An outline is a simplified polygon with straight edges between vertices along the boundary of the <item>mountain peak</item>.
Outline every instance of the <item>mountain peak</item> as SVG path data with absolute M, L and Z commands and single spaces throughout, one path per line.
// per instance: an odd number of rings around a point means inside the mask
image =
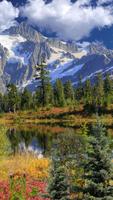
M 31 26 L 26 22 L 24 21 L 22 22 L 16 26 L 11 27 L 11 28 L 6 30 L 3 32 L 4 34 L 15 35 L 19 34 L 20 35 L 30 41 L 35 42 L 39 42 L 43 40 L 42 35 Z
M 100 43 L 90 43 L 84 42 L 83 44 L 74 42 L 67 42 L 53 38 L 48 38 L 43 36 L 36 30 L 26 22 L 22 22 L 16 26 L 14 26 L 0 34 L 0 82 L 2 87 L 0 87 L 1 92 L 5 92 L 1 88 L 5 88 L 6 84 L 11 83 L 17 84 L 19 88 L 23 88 L 27 87 L 32 91 L 36 90 L 36 87 L 38 83 L 34 80 L 35 66 L 40 63 L 43 55 L 45 56 L 45 59 L 49 69 L 52 82 L 54 83 L 57 78 L 61 78 L 64 82 L 67 80 L 71 80 L 74 86 L 78 83 L 78 79 L 82 74 L 82 80 L 83 82 L 88 79 L 94 80 L 95 74 L 100 71 L 104 74 L 107 72 L 112 73 L 113 65 L 113 51 L 108 49 Z

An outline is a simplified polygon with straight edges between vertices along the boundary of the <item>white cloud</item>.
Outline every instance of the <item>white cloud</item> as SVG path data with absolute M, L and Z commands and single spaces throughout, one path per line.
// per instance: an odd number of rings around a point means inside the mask
M 88 36 L 90 33 L 95 27 L 102 28 L 106 26 L 111 26 L 113 23 L 113 15 L 110 7 L 105 7 L 101 5 L 104 0 L 100 0 L 98 1 L 99 3 L 97 7 L 92 7 L 90 3 L 91 3 L 91 0 L 78 0 L 77 2 L 73 3 L 72 4 L 70 0 L 54 0 L 50 3 L 49 4 L 45 4 L 43 0 L 29 0 L 29 1 L 21 11 L 22 15 L 27 17 L 30 23 L 34 24 L 41 28 L 45 29 L 46 27 L 50 30 L 57 33 L 58 37 L 65 39 L 73 39 L 78 40 L 84 37 L 84 36 Z M 109 1 L 111 0 L 106 0 Z
M 98 5 L 102 5 L 106 3 L 109 4 L 107 3 L 112 3 L 113 1 L 113 0 L 98 0 Z
M 0 2 L 0 32 L 8 28 L 16 23 L 15 18 L 18 17 L 19 13 L 19 10 L 17 8 L 13 7 L 12 3 L 5 0 L 2 0 L 4 1 Z

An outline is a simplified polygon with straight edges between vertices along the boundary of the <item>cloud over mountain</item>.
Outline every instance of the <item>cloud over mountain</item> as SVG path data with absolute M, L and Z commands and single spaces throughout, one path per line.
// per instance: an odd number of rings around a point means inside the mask
M 98 0 L 98 5 L 108 4 L 113 2 L 112 0 Z
M 46 28 L 54 32 L 56 32 L 58 37 L 62 38 L 67 40 L 72 39 L 78 40 L 84 37 L 89 35 L 92 30 L 97 27 L 102 28 L 106 26 L 111 26 L 113 23 L 113 18 L 112 7 L 107 6 L 103 6 L 104 0 L 99 0 L 96 7 L 92 7 L 91 4 L 91 0 L 79 0 L 74 3 L 73 3 L 69 0 L 54 0 L 48 4 L 45 4 L 43 0 L 29 0 L 27 4 L 22 8 L 21 7 L 21 12 L 22 16 L 24 16 L 28 18 L 29 22 L 41 28 L 42 29 L 46 29 Z M 109 0 L 105 1 L 108 2 L 112 2 Z
M 79 40 L 90 35 L 91 31 L 95 28 L 97 28 L 101 29 L 105 27 L 113 25 L 113 1 L 111 0 L 98 0 L 97 2 L 97 6 L 92 6 L 91 2 L 93 1 L 89 0 L 78 0 L 74 3 L 71 2 L 71 0 L 53 0 L 49 3 L 48 4 L 43 0 L 28 0 L 26 4 L 23 6 L 19 8 L 15 8 L 12 4 L 12 3 L 6 0 L 4 0 L 0 2 L 0 32 L 8 28 L 16 23 L 17 23 L 15 19 L 16 18 L 20 15 L 20 16 L 27 17 L 29 23 L 33 24 L 38 27 L 42 30 L 48 30 L 52 32 L 55 32 L 59 38 L 67 40 Z
M 0 32 L 8 28 L 16 23 L 15 18 L 18 17 L 19 13 L 19 9 L 14 7 L 11 2 L 9 2 L 5 0 L 1 1 L 3 2 L 0 2 Z

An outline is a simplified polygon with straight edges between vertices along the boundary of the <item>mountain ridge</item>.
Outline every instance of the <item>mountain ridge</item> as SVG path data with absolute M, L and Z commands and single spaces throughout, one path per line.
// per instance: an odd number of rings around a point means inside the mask
M 44 37 L 41 33 L 37 32 L 35 29 L 25 22 L 23 22 L 17 25 L 19 26 L 14 26 L 0 34 L 0 82 L 1 86 L 0 91 L 2 93 L 6 91 L 6 85 L 9 83 L 13 83 L 17 85 L 20 90 L 26 87 L 33 91 L 36 90 L 37 83 L 34 78 L 35 70 L 35 66 L 41 63 L 42 56 L 44 57 L 49 69 L 52 82 L 54 83 L 57 78 L 61 78 L 63 82 L 69 79 L 72 81 L 73 85 L 77 86 L 76 85 L 80 76 L 82 76 L 82 82 L 89 78 L 93 80 L 98 72 L 102 72 L 103 75 L 108 72 L 112 75 L 113 51 L 113 50 L 108 49 L 99 43 L 86 43 L 84 46 L 84 43 L 67 42 L 58 40 L 58 39 Z

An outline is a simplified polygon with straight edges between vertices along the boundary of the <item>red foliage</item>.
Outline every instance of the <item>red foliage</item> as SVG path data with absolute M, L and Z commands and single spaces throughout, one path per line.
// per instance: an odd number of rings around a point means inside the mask
M 9 192 L 10 194 L 9 189 L 9 184 L 8 183 L 4 181 L 5 182 L 0 182 L 0 200 L 9 200 Z
M 43 195 L 46 194 L 46 190 L 47 184 L 44 182 L 35 181 L 31 180 L 27 180 L 26 183 L 26 200 L 48 200 L 50 199 L 41 197 L 42 193 Z M 3 181 L 1 182 L 0 183 L 0 200 L 9 200 L 10 198 L 10 186 L 8 182 Z M 37 190 L 36 194 L 32 192 L 35 190 L 36 192 Z

